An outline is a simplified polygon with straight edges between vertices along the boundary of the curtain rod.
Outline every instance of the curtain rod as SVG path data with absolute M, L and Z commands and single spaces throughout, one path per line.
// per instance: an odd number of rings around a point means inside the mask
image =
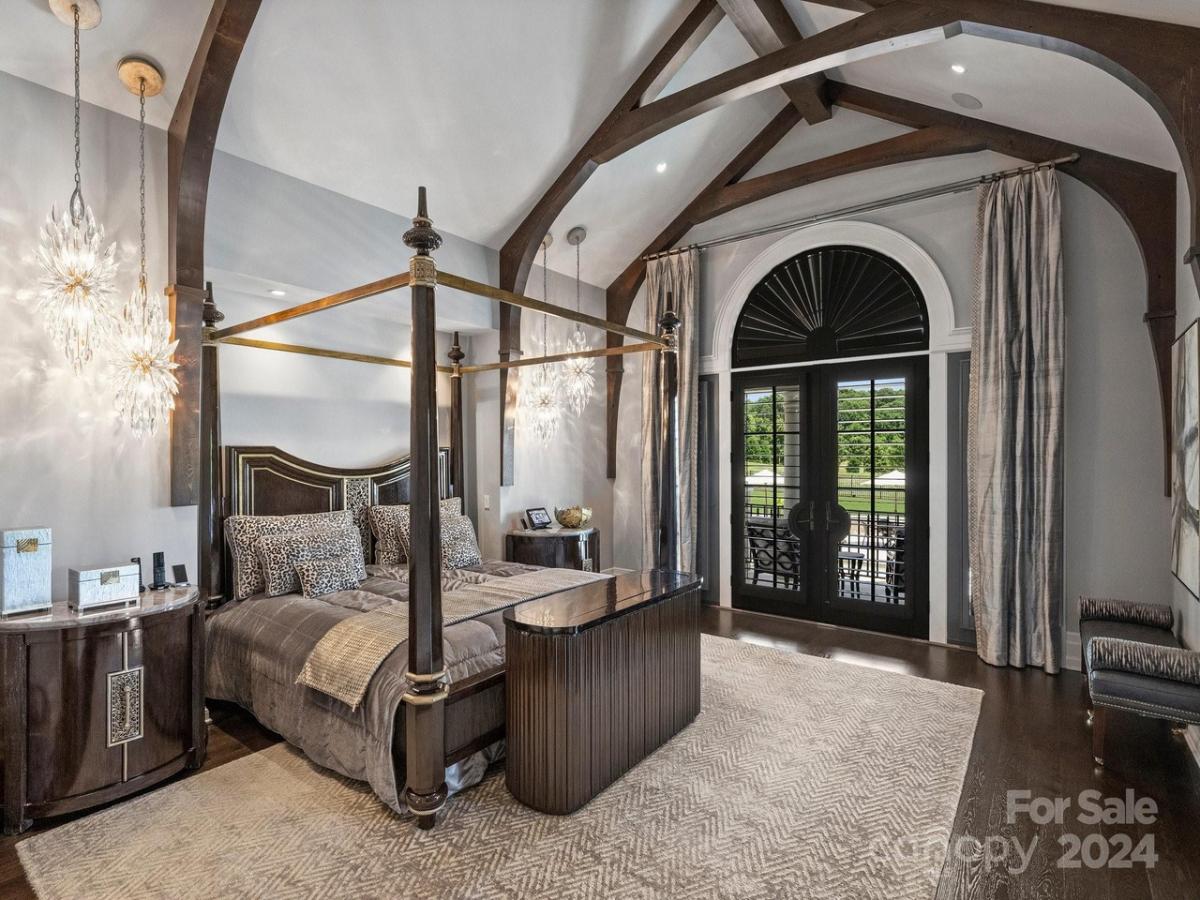
M 692 250 L 704 250 L 711 247 L 737 242 L 781 231 L 809 227 L 828 221 L 939 196 L 963 192 L 984 184 L 1078 161 L 1080 154 L 1075 153 L 1047 161 L 962 180 L 944 185 L 892 196 L 804 218 L 789 221 L 646 255 L 641 258 L 646 261 Z

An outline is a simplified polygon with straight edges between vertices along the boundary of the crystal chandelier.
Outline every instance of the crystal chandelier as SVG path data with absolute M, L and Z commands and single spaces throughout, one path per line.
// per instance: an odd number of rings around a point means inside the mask
M 111 325 L 113 317 L 111 302 L 116 272 L 115 243 L 104 247 L 104 228 L 96 223 L 92 210 L 85 204 L 81 190 L 80 131 L 80 7 L 72 4 L 71 10 L 74 38 L 74 189 L 67 208 L 60 217 L 53 207 L 42 230 L 37 255 L 41 273 L 37 308 L 44 318 L 46 328 L 52 340 L 61 348 L 77 375 L 91 358 L 97 343 Z
M 542 446 L 549 446 L 557 435 L 561 421 L 561 382 L 557 365 L 552 364 L 542 364 L 532 368 L 527 384 L 522 385 L 521 395 L 526 421 Z M 551 238 L 548 234 L 542 243 L 543 257 L 543 299 L 548 301 L 548 274 L 546 254 Z M 550 350 L 548 338 L 547 314 L 543 313 L 542 322 L 542 353 L 549 356 Z
M 577 322 L 571 335 L 567 342 L 566 352 L 573 355 L 563 363 L 563 390 L 567 404 L 572 413 L 577 416 L 583 412 L 590 400 L 595 385 L 594 366 L 594 358 L 580 355 L 590 349 L 581 325 Z M 580 246 L 586 236 L 586 229 L 581 226 L 576 226 L 567 234 L 567 240 L 576 248 L 576 312 L 581 311 Z
M 119 414 L 138 438 L 154 434 L 160 425 L 165 425 L 174 406 L 179 383 L 174 371 L 179 365 L 172 359 L 178 343 L 171 340 L 171 328 L 160 302 L 148 294 L 146 266 L 145 143 L 145 100 L 149 87 L 155 95 L 162 90 L 162 74 L 143 60 L 127 59 L 122 61 L 119 71 L 127 86 L 138 91 L 140 108 L 139 131 L 140 148 L 139 159 L 140 264 L 137 284 L 124 306 L 115 329 L 113 353 L 110 364 Z

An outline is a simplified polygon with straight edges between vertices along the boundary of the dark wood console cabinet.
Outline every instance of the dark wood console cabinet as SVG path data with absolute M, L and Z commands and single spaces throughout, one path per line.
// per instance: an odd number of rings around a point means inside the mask
M 505 559 L 512 562 L 556 568 L 568 568 L 586 571 L 600 571 L 599 530 L 594 527 L 577 529 L 558 528 L 517 530 L 507 533 L 505 543 Z
M 135 603 L 76 613 L 60 602 L 47 614 L 0 619 L 0 769 L 2 782 L 4 834 L 15 834 L 28 828 L 34 819 L 74 812 L 118 799 L 151 786 L 187 768 L 200 767 L 207 749 L 204 704 L 204 612 L 194 587 L 144 593 Z
M 701 706 L 700 578 L 662 570 L 619 574 L 611 579 L 563 591 L 510 608 L 504 614 L 506 629 L 506 785 L 517 800 L 541 812 L 566 815 L 580 808 L 695 719 Z

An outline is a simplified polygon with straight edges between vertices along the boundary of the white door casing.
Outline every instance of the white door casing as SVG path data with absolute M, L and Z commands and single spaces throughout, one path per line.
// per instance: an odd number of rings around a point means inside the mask
M 823 223 L 791 232 L 766 248 L 744 268 L 715 308 L 713 354 L 701 358 L 700 373 L 718 375 L 719 478 L 719 521 L 721 554 L 717 565 L 721 606 L 731 606 L 732 478 L 729 462 L 732 458 L 731 381 L 732 344 L 738 318 L 751 289 L 776 266 L 798 254 L 824 246 L 843 245 L 863 247 L 888 256 L 905 268 L 920 288 L 929 314 L 929 521 L 930 525 L 929 562 L 929 640 L 946 643 L 949 581 L 947 566 L 949 537 L 948 382 L 947 354 L 970 349 L 970 326 L 957 326 L 950 288 L 931 256 L 910 238 L 890 228 L 867 222 L 845 220 Z M 837 360 L 821 360 L 822 365 Z

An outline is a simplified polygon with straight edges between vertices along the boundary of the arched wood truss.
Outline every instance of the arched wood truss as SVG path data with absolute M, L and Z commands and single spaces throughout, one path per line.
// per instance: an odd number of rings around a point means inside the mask
M 646 140 L 713 108 L 767 90 L 781 88 L 790 103 L 647 248 L 651 252 L 672 246 L 692 226 L 719 213 L 793 187 L 882 165 L 987 149 L 1036 162 L 1078 151 L 1080 159 L 1067 170 L 1100 192 L 1121 212 L 1138 240 L 1149 276 L 1146 310 L 1163 398 L 1164 434 L 1169 434 L 1169 358 L 1175 330 L 1175 185 L 1172 173 L 1034 135 L 827 81 L 822 73 L 839 65 L 967 33 L 1062 52 L 1096 65 L 1132 87 L 1154 107 L 1176 142 L 1190 189 L 1191 248 L 1185 257 L 1200 285 L 1200 114 L 1194 100 L 1200 92 L 1200 29 L 1022 0 L 815 0 L 823 4 L 864 14 L 803 40 L 780 0 L 699 0 L 614 108 L 532 208 L 500 251 L 500 288 L 522 292 L 536 249 L 560 212 L 598 166 Z M 259 6 L 259 0 L 216 0 L 171 126 L 171 276 L 177 300 L 175 321 L 183 365 L 180 408 L 172 424 L 172 502 L 195 502 L 197 482 L 199 354 L 203 293 L 203 228 L 208 176 L 219 119 L 235 66 Z M 744 175 L 802 118 L 811 125 L 829 117 L 830 103 L 881 116 L 918 130 L 910 134 L 743 182 Z M 661 98 L 657 94 L 726 13 L 760 58 Z M 501 425 L 501 481 L 513 482 L 515 387 L 501 371 L 504 413 Z M 645 271 L 639 259 L 608 288 L 608 318 L 623 322 Z M 501 360 L 520 354 L 519 309 L 501 312 Z M 609 475 L 615 474 L 614 427 L 622 374 L 609 364 Z

